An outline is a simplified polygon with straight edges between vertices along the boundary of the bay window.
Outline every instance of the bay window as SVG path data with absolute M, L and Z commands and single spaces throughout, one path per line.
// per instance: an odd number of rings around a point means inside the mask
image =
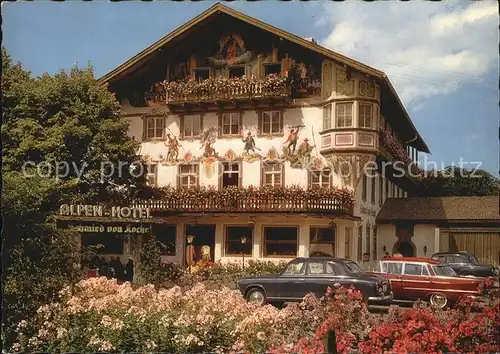
M 353 107 L 353 103 L 351 102 L 349 103 L 337 103 L 335 104 L 336 110 L 336 128 L 352 127 Z
M 373 128 L 373 105 L 371 104 L 363 103 L 359 103 L 359 127 L 364 128 Z

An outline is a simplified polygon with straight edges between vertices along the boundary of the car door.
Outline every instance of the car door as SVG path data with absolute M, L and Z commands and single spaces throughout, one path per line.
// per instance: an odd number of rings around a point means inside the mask
M 405 262 L 403 269 L 402 285 L 403 291 L 402 298 L 407 299 L 413 300 L 422 299 L 426 299 L 432 289 L 431 283 L 431 279 L 429 271 L 426 264 L 421 263 L 417 263 Z
M 286 299 L 292 299 L 296 300 L 300 298 L 300 294 L 302 293 L 304 288 L 301 286 L 305 283 L 306 267 L 307 262 L 302 260 L 290 262 L 284 272 L 280 275 L 279 280 L 279 285 L 276 291 L 275 298 Z
M 327 274 L 326 269 L 325 270 L 326 265 L 324 260 L 310 260 L 307 264 L 306 275 L 305 282 L 301 286 L 301 291 L 300 295 L 303 297 L 310 293 L 314 293 L 317 298 L 324 296 L 328 287 L 332 285 L 332 268 L 328 267 L 331 273 Z
M 399 298 L 403 290 L 402 286 L 403 268 L 403 263 L 394 261 L 381 261 L 381 267 L 382 275 L 386 278 L 390 280 L 393 293 L 395 298 Z

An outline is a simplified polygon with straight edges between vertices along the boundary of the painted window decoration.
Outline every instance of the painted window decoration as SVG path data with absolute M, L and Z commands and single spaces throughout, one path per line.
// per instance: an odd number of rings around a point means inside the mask
M 159 224 L 155 224 L 153 227 L 153 232 L 155 236 L 156 240 L 160 242 L 160 250 L 162 256 L 176 256 L 176 239 L 177 229 L 176 225 Z
M 146 181 L 148 186 L 157 186 L 158 174 L 158 166 L 159 165 L 155 164 L 148 163 L 146 166 L 146 170 L 147 172 L 146 177 Z
M 298 227 L 268 227 L 264 227 L 264 257 L 294 257 L 297 255 L 298 233 Z
M 240 113 L 236 112 L 233 112 L 229 113 L 223 113 L 222 116 L 222 135 L 239 135 L 240 133 Z
M 310 227 L 310 247 L 309 256 L 313 257 L 316 256 L 330 256 L 335 257 L 335 239 L 336 229 L 332 227 Z
M 252 255 L 253 243 L 253 229 L 251 226 L 241 225 L 225 225 L 225 255 L 242 255 L 242 254 L 250 256 Z M 242 243 L 242 238 L 245 238 L 245 243 Z
M 198 137 L 200 136 L 201 128 L 201 116 L 199 115 L 187 115 L 183 117 L 183 125 L 182 130 L 184 139 L 185 138 L 189 138 Z
M 332 105 L 330 104 L 323 106 L 323 130 L 331 129 L 332 127 Z
M 359 127 L 364 128 L 373 128 L 373 105 L 371 104 L 363 103 L 359 103 Z
M 165 129 L 165 119 L 162 117 L 150 117 L 146 118 L 146 138 L 151 139 L 159 138 L 163 138 L 164 137 Z
M 221 184 L 223 188 L 234 187 L 239 187 L 240 183 L 241 175 L 240 168 L 240 164 L 236 162 L 230 162 L 226 163 L 222 163 L 221 166 L 222 170 L 221 179 Z
M 275 187 L 283 185 L 283 165 L 280 163 L 265 163 L 263 167 L 263 186 L 271 186 Z
M 194 188 L 198 186 L 199 182 L 199 164 L 185 164 L 183 165 L 179 165 L 179 186 L 185 188 Z
M 352 127 L 353 107 L 353 103 L 337 103 L 335 104 L 336 110 L 336 127 L 339 128 Z
M 261 128 L 262 130 L 262 134 L 280 134 L 283 128 L 281 111 L 263 111 L 262 114 L 262 124 Z
M 331 170 L 327 169 L 322 169 L 324 170 L 313 170 L 309 171 L 309 186 L 313 188 L 330 188 L 331 186 Z

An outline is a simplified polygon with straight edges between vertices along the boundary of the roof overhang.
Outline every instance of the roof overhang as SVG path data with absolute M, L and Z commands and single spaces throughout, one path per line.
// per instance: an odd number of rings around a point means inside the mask
M 386 86 L 391 94 L 395 99 L 407 122 L 409 128 L 415 133 L 414 140 L 411 145 L 423 152 L 430 153 L 429 149 L 413 124 L 403 104 L 399 98 L 393 86 L 385 73 L 348 57 L 332 51 L 321 46 L 316 43 L 300 37 L 285 31 L 242 13 L 219 3 L 216 4 L 176 29 L 155 43 L 145 49 L 110 72 L 97 80 L 98 82 L 104 84 L 108 83 L 125 71 L 133 66 L 138 62 L 148 57 L 180 35 L 212 16 L 218 13 L 224 13 L 247 23 L 274 34 L 280 37 L 317 53 L 329 59 L 350 67 L 368 75 L 372 76 Z

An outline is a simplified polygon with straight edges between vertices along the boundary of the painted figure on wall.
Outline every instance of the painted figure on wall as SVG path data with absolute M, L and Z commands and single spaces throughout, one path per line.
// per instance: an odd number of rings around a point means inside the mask
M 301 144 L 300 145 L 298 151 L 298 156 L 299 158 L 303 158 L 308 163 L 309 163 L 311 156 L 311 152 L 314 147 L 309 144 L 308 138 L 305 138 Z
M 245 143 L 244 148 L 244 150 L 245 154 L 249 154 L 250 149 L 255 155 L 255 149 L 259 150 L 260 152 L 260 149 L 255 146 L 255 141 L 251 133 L 252 132 L 248 132 L 247 137 L 241 140 Z
M 299 129 L 304 126 L 297 126 L 292 128 L 290 131 L 287 139 L 283 144 L 289 144 L 286 146 L 286 150 L 288 154 L 289 155 L 294 155 L 295 153 L 296 146 L 299 138 Z M 291 149 L 291 154 L 290 152 Z
M 228 65 L 242 64 L 246 64 L 254 60 L 255 56 L 253 52 L 246 50 L 244 42 L 240 35 L 236 34 L 231 34 L 221 39 L 220 43 L 219 41 L 220 48 L 216 55 L 212 57 L 207 58 L 208 63 L 213 67 L 220 68 L 224 67 Z
M 206 141 L 202 146 L 200 149 L 204 148 L 204 152 L 203 155 L 205 158 L 212 157 L 217 157 L 217 154 L 215 150 L 212 146 L 212 144 L 210 141 Z
M 181 146 L 176 136 L 173 137 L 169 134 L 167 134 L 168 140 L 169 141 L 164 144 L 168 147 L 167 160 L 168 161 L 175 161 L 178 159 L 179 151 L 179 147 L 182 147 Z

